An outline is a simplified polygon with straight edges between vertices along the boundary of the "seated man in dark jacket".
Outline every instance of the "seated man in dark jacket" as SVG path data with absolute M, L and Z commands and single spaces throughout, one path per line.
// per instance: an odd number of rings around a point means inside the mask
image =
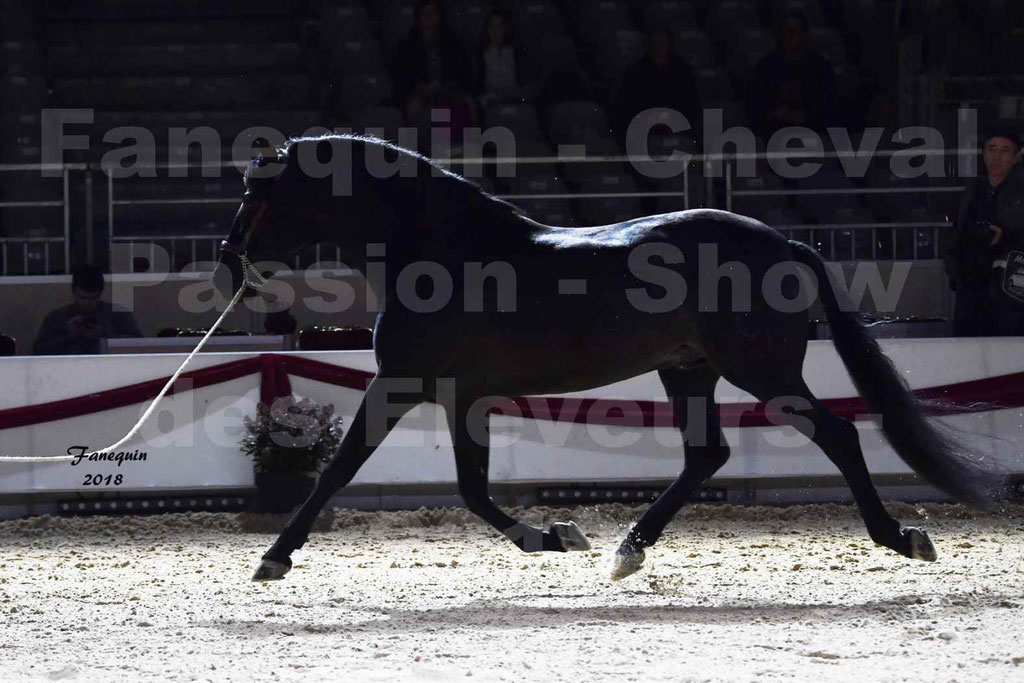
M 95 354 L 100 352 L 100 342 L 102 338 L 142 336 L 131 313 L 123 310 L 115 310 L 110 303 L 101 300 L 105 282 L 102 271 L 94 266 L 85 266 L 75 270 L 72 279 L 72 303 L 50 312 L 46 317 L 36 338 L 33 350 L 36 355 L 56 355 Z
M 1007 257 L 1015 251 L 1024 250 L 1024 174 L 1019 167 L 1020 138 L 1015 130 L 996 128 L 987 134 L 983 142 L 983 176 L 969 182 L 962 196 L 958 218 L 944 256 L 951 285 L 956 293 L 956 306 L 954 314 L 954 335 L 959 336 L 986 336 L 996 334 L 1024 334 L 1024 329 L 1013 332 L 1017 304 L 1003 288 L 1004 269 Z M 1024 300 L 1018 305 L 1024 309 Z

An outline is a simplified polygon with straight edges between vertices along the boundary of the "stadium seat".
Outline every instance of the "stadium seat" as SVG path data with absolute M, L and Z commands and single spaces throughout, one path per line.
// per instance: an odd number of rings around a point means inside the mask
M 699 146 L 693 132 L 686 132 L 674 133 L 663 127 L 655 127 L 649 133 L 647 147 L 649 154 L 655 157 L 668 156 L 675 152 L 692 155 L 699 154 Z
M 829 29 L 813 29 L 810 34 L 809 41 L 810 48 L 825 57 L 837 72 L 844 70 L 846 66 L 846 51 L 844 42 L 842 37 L 837 31 Z
M 798 216 L 788 209 L 783 207 L 750 207 L 748 210 L 736 212 L 759 220 L 769 226 L 779 230 L 788 235 L 794 231 L 791 229 L 787 229 L 787 226 L 795 226 L 803 224 Z
M 503 127 L 512 131 L 518 142 L 525 140 L 542 140 L 544 136 L 536 107 L 528 103 L 503 103 L 489 106 L 484 113 L 484 128 Z
M 686 60 L 695 70 L 716 68 L 718 60 L 711 41 L 707 34 L 699 30 L 686 28 L 675 32 L 673 36 L 674 48 L 676 54 Z
M 738 30 L 729 43 L 729 68 L 734 75 L 739 76 L 745 74 L 763 58 L 777 49 L 777 38 L 769 31 L 758 28 L 749 28 Z
M 550 171 L 535 171 L 529 174 L 520 174 L 510 182 L 510 194 L 518 196 L 525 195 L 539 195 L 566 194 L 567 190 L 563 181 Z
M 526 0 L 517 2 L 505 3 L 503 7 L 510 17 L 514 33 L 522 40 L 532 40 L 542 35 L 559 34 L 564 33 L 564 22 L 558 7 L 549 0 Z
M 0 42 L 0 63 L 4 68 L 4 72 L 8 75 L 24 76 L 28 77 L 41 75 L 45 68 L 45 61 L 38 45 L 22 40 Z
M 568 192 L 563 182 L 552 174 L 535 173 L 531 175 L 517 177 L 512 184 L 510 201 L 521 208 L 532 218 L 546 224 L 566 226 L 574 224 L 575 220 L 572 213 L 570 202 L 563 198 L 551 198 L 531 199 L 528 195 L 564 195 Z
M 393 86 L 389 77 L 385 73 L 378 74 L 362 74 L 345 76 L 340 82 L 339 103 L 346 108 L 352 108 L 364 106 L 379 105 L 383 103 L 393 95 Z
M 941 195 L 917 193 L 910 190 L 927 187 L 931 184 L 928 178 L 906 179 L 893 173 L 889 162 L 890 158 L 886 156 L 868 170 L 866 184 L 867 188 L 892 190 L 892 193 L 872 193 L 865 195 L 864 202 L 867 207 L 882 220 L 893 221 L 897 216 L 906 215 L 918 207 L 928 207 L 930 202 L 941 200 Z
M 608 118 L 603 106 L 596 102 L 577 101 L 558 103 L 551 108 L 548 122 L 550 139 L 556 144 L 571 143 L 584 143 L 590 140 L 606 136 L 611 133 Z
M 386 51 L 391 52 L 409 36 L 410 31 L 415 23 L 415 3 L 410 0 L 396 0 L 385 5 L 381 12 L 381 42 Z
M 673 196 L 659 197 L 655 199 L 654 208 L 655 213 L 666 213 L 684 210 L 688 208 L 697 208 L 705 205 L 704 179 L 697 164 L 691 164 L 689 168 L 688 191 L 687 184 L 682 175 L 657 181 L 651 189 L 658 192 L 674 193 L 680 196 Z M 687 207 L 687 196 L 689 200 L 689 207 Z
M 680 0 L 656 0 L 648 4 L 644 13 L 644 26 L 646 31 L 650 32 L 657 29 L 682 30 L 695 28 L 697 24 L 695 7 L 692 3 Z
M 486 0 L 448 0 L 445 4 L 448 24 L 452 31 L 463 43 L 468 48 L 472 48 L 482 43 L 486 38 L 485 34 L 487 20 L 494 9 L 491 3 Z
M 606 40 L 602 42 L 598 49 L 597 58 L 597 66 L 600 75 L 612 84 L 618 84 L 625 70 L 644 56 L 647 50 L 646 37 L 639 31 L 624 29 L 608 34 Z
M 781 194 L 751 195 L 733 194 L 731 202 L 732 210 L 738 213 L 759 218 L 771 210 L 788 210 L 788 202 L 787 197 Z M 769 172 L 764 172 L 755 177 L 735 177 L 732 181 L 732 188 L 734 193 L 743 192 L 782 192 L 784 188 L 780 180 L 773 174 Z
M 855 207 L 857 202 L 854 195 L 849 192 L 855 188 L 837 161 L 824 162 L 817 172 L 806 178 L 796 181 L 799 190 L 836 190 L 840 192 L 821 194 L 799 195 L 795 199 L 797 211 L 811 221 L 821 223 L 835 222 L 834 215 L 838 209 Z
M 268 69 L 283 72 L 301 73 L 305 68 L 304 54 L 297 43 L 268 43 L 255 50 L 248 43 L 225 43 L 205 45 L 176 44 L 148 45 L 58 45 L 50 49 L 49 56 L 51 70 L 65 77 L 111 76 L 116 75 L 136 76 L 181 75 L 195 76 L 204 75 L 236 75 L 242 73 L 262 74 Z
M 789 12 L 799 12 L 808 18 L 808 23 L 811 28 L 820 27 L 824 21 L 824 17 L 820 0 L 776 0 L 773 15 L 773 19 L 776 23 Z
M 526 163 L 519 161 L 528 158 L 554 158 L 555 154 L 548 144 L 541 139 L 523 138 L 516 137 L 516 163 L 497 163 L 494 168 L 494 174 L 496 183 L 511 191 L 512 185 L 519 178 L 527 178 L 540 176 L 554 178 L 559 177 L 560 172 L 558 163 Z
M 578 225 L 578 221 L 573 213 L 570 201 L 563 199 L 523 199 L 512 202 L 518 207 L 530 218 L 540 223 L 552 226 L 565 227 L 574 227 Z
M 717 109 L 722 111 L 723 125 L 726 129 L 736 126 L 744 127 L 748 125 L 746 107 L 740 102 L 736 100 L 722 100 L 724 101 L 711 102 L 705 103 L 705 110 L 712 109 Z
M 29 155 L 34 149 L 35 155 L 35 161 L 39 161 L 39 152 L 41 141 L 41 126 L 39 112 L 6 112 L 0 113 L 0 124 L 5 132 L 0 138 L 0 159 L 7 163 L 17 163 L 13 160 Z
M 629 167 L 627 163 L 614 161 L 587 161 L 589 162 L 563 163 L 565 179 L 574 186 L 581 186 L 587 182 L 590 177 L 597 176 L 624 174 L 629 172 Z M 618 157 L 623 155 L 621 148 L 615 140 L 609 137 L 593 137 L 583 144 L 586 157 Z
M 716 41 L 726 42 L 738 30 L 757 28 L 761 25 L 756 4 L 749 0 L 722 0 L 721 2 L 713 3 L 708 16 L 708 26 L 709 32 Z
M 191 20 L 157 21 L 93 20 L 81 22 L 51 22 L 47 27 L 47 38 L 49 45 L 104 45 L 109 43 L 111 35 L 116 35 L 118 43 L 142 45 L 202 44 L 241 43 L 260 44 L 272 35 L 275 42 L 299 42 L 299 24 L 278 19 L 212 17 L 202 21 Z
M 406 124 L 401 111 L 393 107 L 377 105 L 360 107 L 354 109 L 348 117 L 346 122 L 350 125 L 354 132 L 370 134 L 394 142 L 399 142 L 399 129 Z
M 721 68 L 703 68 L 697 71 L 698 88 L 702 99 L 707 102 L 731 100 L 735 99 L 732 82 L 727 72 Z
M 580 198 L 578 201 L 581 220 L 587 225 L 600 225 L 618 222 L 638 217 L 643 213 L 639 200 L 635 197 L 620 197 Z M 583 194 L 626 194 L 636 192 L 636 184 L 632 177 L 624 172 L 618 173 L 603 173 L 590 175 L 580 187 Z
M 359 2 L 346 2 L 344 3 L 326 3 L 321 10 L 319 27 L 321 38 L 325 45 L 330 45 L 333 41 L 356 40 L 365 40 L 373 38 L 373 28 L 371 20 L 365 8 Z
M 271 102 L 278 106 L 294 105 L 298 108 L 307 108 L 310 92 L 310 83 L 307 77 L 299 75 L 269 75 L 259 79 L 248 79 L 240 77 L 136 77 L 114 78 L 68 78 L 55 81 L 53 98 L 57 106 L 76 107 L 98 106 L 120 109 L 169 109 L 196 108 L 229 109 L 263 104 Z
M 152 21 L 170 19 L 195 18 L 242 18 L 256 15 L 267 17 L 285 18 L 295 15 L 296 3 L 267 0 L 221 0 L 215 4 L 200 0 L 178 0 L 172 3 L 164 2 L 139 2 L 135 0 L 95 0 L 89 3 L 69 2 L 49 2 L 48 13 L 53 18 L 81 20 L 94 20 L 99 19 L 118 20 L 135 19 Z
M 831 237 L 833 247 L 832 260 L 871 260 L 875 253 L 872 246 L 874 231 L 870 228 L 844 228 L 842 229 L 833 229 Z M 836 208 L 833 214 L 826 219 L 822 224 L 832 224 L 859 225 L 870 224 L 874 222 L 874 218 L 868 210 L 860 206 L 853 205 Z
M 950 217 L 925 206 L 914 206 L 909 204 L 900 208 L 893 216 L 893 222 L 918 224 L 914 227 L 901 228 L 897 229 L 897 258 L 931 259 L 939 257 L 937 250 L 942 238 L 950 234 L 949 228 L 937 226 L 949 221 Z
M 0 101 L 4 102 L 5 110 L 14 103 L 20 111 L 37 111 L 43 107 L 47 100 L 46 88 L 41 77 L 37 76 L 15 75 L 0 76 Z
M 524 62 L 524 75 L 530 80 L 543 81 L 555 70 L 565 68 L 579 67 L 580 61 L 575 43 L 569 36 L 553 34 L 540 37 L 536 40 L 523 41 Z
M 631 14 L 627 5 L 619 0 L 594 0 L 583 3 L 580 9 L 580 38 L 588 44 L 597 45 L 609 34 L 621 29 L 631 29 L 633 25 Z
M 330 68 L 332 72 L 340 74 L 356 74 L 383 73 L 386 69 L 382 53 L 376 40 L 372 38 L 353 38 L 334 41 L 331 46 Z
M 0 334 L 0 356 L 12 356 L 17 355 L 16 345 L 16 341 L 13 337 L 6 334 Z

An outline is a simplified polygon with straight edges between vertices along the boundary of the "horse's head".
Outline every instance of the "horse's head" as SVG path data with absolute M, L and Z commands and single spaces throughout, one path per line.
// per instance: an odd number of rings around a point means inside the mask
M 310 200 L 308 188 L 286 154 L 270 154 L 256 157 L 247 168 L 244 177 L 245 191 L 228 236 L 220 245 L 219 262 L 227 267 L 231 276 L 232 295 L 244 284 L 248 284 L 247 294 L 255 293 L 253 287 L 263 282 L 263 275 L 254 265 L 263 262 L 283 262 L 306 247 L 318 241 L 323 228 L 309 219 Z

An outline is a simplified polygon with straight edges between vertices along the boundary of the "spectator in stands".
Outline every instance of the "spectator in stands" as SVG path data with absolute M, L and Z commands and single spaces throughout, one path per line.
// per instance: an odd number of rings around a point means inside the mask
M 951 286 L 957 294 L 954 316 L 954 335 L 959 336 L 986 336 L 996 334 L 1024 334 L 1024 300 L 1018 302 L 1003 286 L 1005 271 L 999 264 L 1004 264 L 1011 251 L 1024 251 L 1024 175 L 1019 166 L 1021 140 L 1018 132 L 1010 128 L 995 127 L 983 139 L 982 154 L 985 175 L 968 183 L 961 197 L 960 208 L 954 231 L 944 255 Z
M 101 338 L 142 336 L 132 314 L 126 311 L 114 309 L 110 303 L 101 300 L 105 284 L 102 270 L 92 265 L 86 265 L 75 270 L 72 277 L 72 303 L 50 312 L 46 317 L 37 335 L 33 349 L 36 355 L 99 354 Z
M 748 114 L 755 133 L 765 140 L 782 127 L 800 126 L 821 132 L 835 120 L 837 99 L 835 72 L 830 63 L 819 54 L 808 49 L 809 30 L 806 16 L 797 10 L 787 14 L 782 21 L 779 34 L 779 50 L 762 58 L 753 68 L 748 83 Z
M 695 74 L 687 62 L 674 54 L 671 36 L 666 29 L 656 29 L 648 35 L 648 53 L 642 59 L 625 70 L 613 108 L 614 124 L 623 139 L 630 123 L 637 114 L 650 108 L 667 108 L 683 113 L 695 132 L 700 124 L 701 106 Z
M 495 11 L 491 14 L 486 24 L 485 44 L 477 54 L 477 86 L 476 91 L 481 107 L 485 108 L 493 103 L 521 99 L 522 95 L 519 78 L 519 51 L 515 48 L 511 29 L 507 18 L 503 13 Z
M 474 124 L 476 113 L 472 98 L 468 93 L 472 83 L 471 65 L 463 46 L 446 24 L 443 6 L 436 0 L 421 0 L 416 7 L 416 22 L 405 41 L 400 45 L 394 65 L 394 78 L 397 93 L 404 105 L 408 123 L 428 131 L 432 125 L 431 116 L 433 110 L 447 110 L 453 143 L 461 142 L 463 129 Z

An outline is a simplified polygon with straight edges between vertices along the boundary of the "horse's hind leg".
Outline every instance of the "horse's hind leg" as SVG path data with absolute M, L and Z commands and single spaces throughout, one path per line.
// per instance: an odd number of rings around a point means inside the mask
M 513 542 L 517 547 L 526 552 L 551 551 L 563 552 L 589 550 L 590 543 L 575 524 L 556 522 L 547 530 L 537 528 L 515 519 L 503 512 L 493 501 L 488 493 L 489 437 L 487 406 L 481 402 L 459 400 L 445 405 L 446 415 L 452 437 L 455 456 L 459 492 L 470 511 L 477 515 Z
M 783 413 L 777 421 L 781 424 L 789 424 L 812 440 L 839 470 L 850 488 L 872 540 L 910 558 L 931 561 L 936 559 L 935 550 L 927 535 L 921 530 L 909 527 L 903 528 L 886 510 L 870 478 L 856 429 L 853 424 L 829 411 L 809 390 L 801 378 L 783 380 L 772 388 L 768 388 L 770 383 L 744 381 L 737 377 L 735 381 L 726 376 L 729 380 L 751 392 L 763 402 L 778 401 Z
M 721 430 L 717 408 L 714 402 L 714 390 L 719 378 L 718 372 L 709 362 L 698 367 L 689 369 L 675 368 L 659 371 L 660 378 L 671 401 L 676 421 L 683 434 L 685 446 L 685 464 L 678 478 L 651 506 L 631 529 L 616 552 L 612 580 L 618 580 L 638 571 L 644 559 L 644 548 L 651 546 L 658 540 L 666 526 L 689 498 L 728 460 L 730 451 Z

